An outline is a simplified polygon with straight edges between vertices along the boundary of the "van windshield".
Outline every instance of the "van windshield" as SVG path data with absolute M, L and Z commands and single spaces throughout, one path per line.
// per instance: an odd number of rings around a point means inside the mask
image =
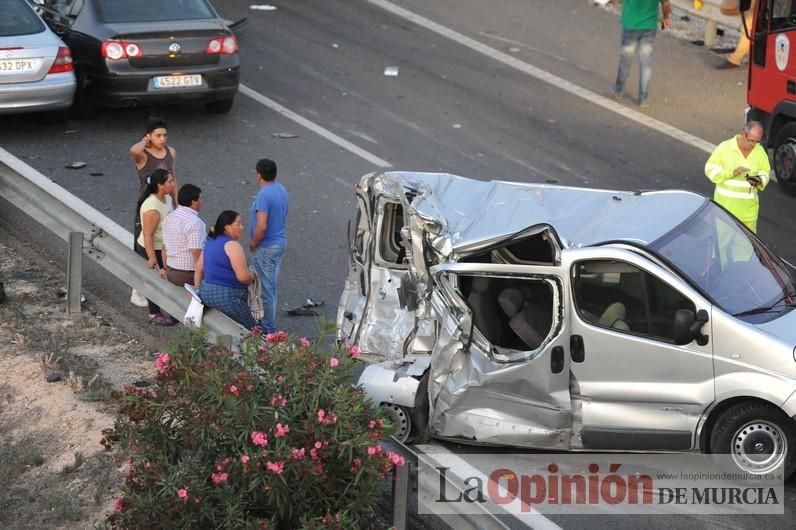
M 710 297 L 714 303 L 730 314 L 745 317 L 759 315 L 765 320 L 791 308 L 796 301 L 794 294 L 794 280 L 789 267 L 764 244 L 747 230 L 732 215 L 713 203 L 708 202 L 705 207 L 687 221 L 651 244 L 650 248 L 678 268 L 691 283 Z

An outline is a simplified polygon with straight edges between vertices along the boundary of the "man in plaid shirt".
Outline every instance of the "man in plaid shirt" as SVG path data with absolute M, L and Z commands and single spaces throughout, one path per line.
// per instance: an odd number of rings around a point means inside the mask
M 199 258 L 206 240 L 206 225 L 198 214 L 201 208 L 201 189 L 193 184 L 185 184 L 180 189 L 178 195 L 178 202 L 179 206 L 166 217 L 162 227 L 164 252 L 166 256 L 167 272 L 166 278 L 175 285 L 182 286 L 186 284 L 193 284 L 194 278 L 195 263 Z

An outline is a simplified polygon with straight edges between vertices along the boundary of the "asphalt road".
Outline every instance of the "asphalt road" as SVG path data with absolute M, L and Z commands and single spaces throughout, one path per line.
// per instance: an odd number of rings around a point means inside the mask
M 715 144 L 741 127 L 745 99 L 745 72 L 713 70 L 720 56 L 663 32 L 656 43 L 650 108 L 641 113 L 678 129 L 665 135 L 659 123 L 640 123 L 635 104 L 635 72 L 628 84 L 629 97 L 619 105 L 624 114 L 599 103 L 610 94 L 618 53 L 619 30 L 616 16 L 580 0 L 402 0 L 397 4 L 496 51 L 491 55 L 479 53 L 445 35 L 425 29 L 366 0 L 275 0 L 276 11 L 249 11 L 249 2 L 215 1 L 223 17 L 234 20 L 246 15 L 250 22 L 238 32 L 244 85 L 328 131 L 320 135 L 242 93 L 228 116 L 208 115 L 197 107 L 109 110 L 95 120 L 52 124 L 28 115 L 0 119 L 0 144 L 119 223 L 129 226 L 138 183 L 127 149 L 142 136 L 145 117 L 155 113 L 168 121 L 171 145 L 177 149 L 178 182 L 192 182 L 203 188 L 203 217 L 210 223 L 225 208 L 247 213 L 256 188 L 254 165 L 261 156 L 275 159 L 279 165 L 279 178 L 290 190 L 289 244 L 281 275 L 280 308 L 300 306 L 307 297 L 327 302 L 322 313 L 333 318 L 346 271 L 346 226 L 353 209 L 353 186 L 364 173 L 382 169 L 373 160 L 382 159 L 396 169 L 452 172 L 480 179 L 499 179 L 621 189 L 683 188 L 710 195 L 712 187 L 702 172 L 707 153 L 689 140 L 689 134 Z M 564 529 L 598 525 L 625 528 L 786 526 L 788 516 L 762 518 L 709 516 L 673 517 L 551 516 Z M 773 184 L 762 194 L 760 236 L 782 255 L 795 262 L 793 202 Z M 91 268 L 87 287 L 114 301 L 131 321 L 145 323 L 145 310 L 129 306 L 129 289 Z M 63 246 L 3 204 L 5 220 L 42 245 L 42 251 L 60 260 Z M 317 334 L 314 318 L 280 316 L 280 325 L 298 335 Z M 536 77 L 496 59 L 505 55 L 547 73 Z M 583 98 L 563 89 L 561 79 L 585 90 Z M 360 148 L 359 154 L 329 140 L 333 135 Z M 82 170 L 69 170 L 63 166 L 79 159 L 89 164 Z M 398 76 L 385 76 L 386 67 L 398 67 Z M 786 496 L 793 502 L 795 488 L 790 484 Z M 278 138 L 279 133 L 296 134 L 297 138 Z

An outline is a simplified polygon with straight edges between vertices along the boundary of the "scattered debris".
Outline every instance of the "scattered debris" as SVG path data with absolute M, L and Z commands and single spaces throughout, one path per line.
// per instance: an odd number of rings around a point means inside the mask
M 77 130 L 71 129 L 64 131 L 64 134 L 73 134 L 77 132 Z
M 253 10 L 269 11 L 273 11 L 277 9 L 277 7 L 272 5 L 268 5 L 267 4 L 263 5 L 250 5 L 250 9 Z
M 91 176 L 96 176 L 94 177 L 100 176 L 104 176 L 104 173 L 102 172 L 92 172 L 88 174 Z
M 325 305 L 324 301 L 316 302 L 309 298 L 308 298 L 305 303 L 301 306 L 287 311 L 288 314 L 294 316 L 318 316 L 321 314 L 314 308 L 320 307 Z
M 67 290 L 64 288 L 58 288 L 56 292 L 57 297 L 60 298 L 65 298 L 67 295 Z M 86 297 L 81 293 L 80 299 L 81 303 L 85 303 L 86 301 Z
M 83 161 L 75 161 L 65 166 L 68 169 L 81 169 L 87 166 L 87 163 Z
M 453 128 L 458 129 L 462 128 L 462 125 L 458 123 L 454 123 L 452 126 Z
M 290 139 L 299 137 L 299 135 L 297 134 L 285 132 L 275 132 L 277 133 L 272 133 L 272 136 L 276 138 L 283 139 Z
M 517 53 L 521 51 L 519 47 L 510 47 L 509 50 L 510 53 Z
M 390 66 L 385 68 L 384 73 L 385 76 L 398 76 L 399 74 L 399 67 L 397 66 Z
M 333 43 L 330 45 L 334 48 L 339 48 L 339 44 L 337 43 Z

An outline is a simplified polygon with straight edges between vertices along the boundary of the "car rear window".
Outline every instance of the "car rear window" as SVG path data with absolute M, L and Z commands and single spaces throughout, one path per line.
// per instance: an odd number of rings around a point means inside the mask
M 102 20 L 108 23 L 148 22 L 216 18 L 216 14 L 205 0 L 97 0 Z
M 26 4 L 25 0 L 0 0 L 0 37 L 35 34 L 44 31 L 44 24 L 32 9 Z

